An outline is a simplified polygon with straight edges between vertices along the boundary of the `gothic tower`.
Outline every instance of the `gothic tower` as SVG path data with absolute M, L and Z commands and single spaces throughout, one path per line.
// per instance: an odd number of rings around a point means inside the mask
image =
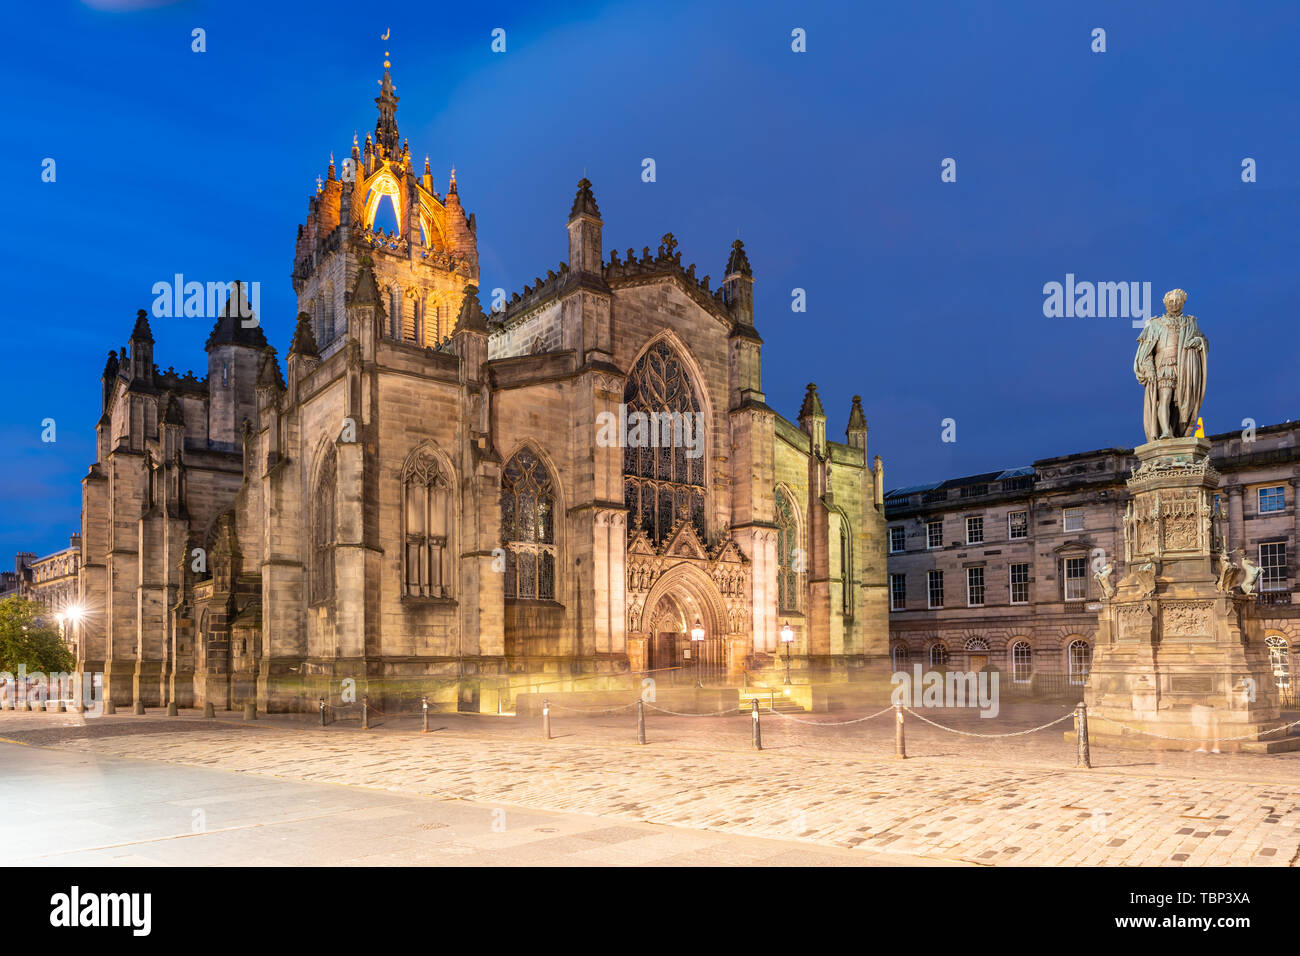
M 395 115 L 399 99 L 394 92 L 389 60 L 385 59 L 374 134 L 367 133 L 363 149 L 355 139 L 340 174 L 331 155 L 326 177 L 309 200 L 306 224 L 299 225 L 292 278 L 300 312 L 308 313 L 322 356 L 329 357 L 354 328 L 349 294 L 355 286 L 363 257 L 370 256 L 380 295 L 380 335 L 422 347 L 436 347 L 444 343 L 452 333 L 467 286 L 479 282 L 475 218 L 462 210 L 454 168 L 446 196 L 435 191 L 428 157 L 418 175 L 407 143 L 400 139 Z M 385 215 L 397 224 L 394 229 L 382 228 Z

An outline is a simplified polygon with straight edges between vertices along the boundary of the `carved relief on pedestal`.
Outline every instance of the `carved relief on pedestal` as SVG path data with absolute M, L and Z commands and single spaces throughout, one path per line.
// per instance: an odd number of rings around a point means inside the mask
M 1144 604 L 1122 605 L 1118 610 L 1118 636 L 1121 641 L 1141 640 L 1149 636 L 1151 619 L 1148 607 Z
M 1213 633 L 1212 616 L 1213 603 L 1209 601 L 1188 601 L 1184 602 L 1165 602 L 1162 607 L 1162 637 L 1192 637 L 1209 636 Z

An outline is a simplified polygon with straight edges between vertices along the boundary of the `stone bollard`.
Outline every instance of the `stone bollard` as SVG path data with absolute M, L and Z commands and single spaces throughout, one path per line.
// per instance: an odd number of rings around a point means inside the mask
M 368 696 L 363 696 L 362 705 L 361 730 L 369 730 Z
M 549 699 L 544 697 L 542 714 L 543 720 L 543 734 L 545 739 L 551 739 L 550 715 L 549 708 Z
M 901 704 L 895 704 L 896 725 L 895 742 L 895 759 L 906 759 L 904 727 L 904 716 Z
M 752 698 L 752 738 L 753 748 L 757 750 L 762 750 L 759 706 L 757 698 Z
M 427 697 L 423 697 L 422 700 L 423 724 L 422 733 L 429 733 L 429 710 Z
M 67 711 L 66 701 L 62 699 L 58 700 L 57 712 L 62 713 L 66 713 Z
M 642 745 L 646 744 L 646 739 L 644 709 L 644 700 L 639 698 L 637 702 L 637 716 L 638 738 L 638 744 Z
M 146 711 L 142 700 L 136 699 L 133 710 L 134 715 L 145 715 Z
M 170 701 L 167 706 L 166 715 L 170 717 L 174 717 L 178 716 L 178 707 L 175 701 Z
M 215 718 L 215 709 L 213 703 L 209 701 L 204 703 L 204 712 L 203 716 L 206 718 Z
M 34 709 L 31 701 L 28 697 L 24 702 L 22 709 L 29 712 Z
M 321 727 L 325 727 L 327 725 L 326 716 L 326 706 L 325 699 L 321 697 L 318 704 L 320 725 Z
M 247 701 L 244 703 L 243 714 L 243 719 L 247 721 L 258 719 L 256 705 L 255 701 Z
M 1076 706 L 1077 761 L 1076 767 L 1091 769 L 1086 704 L 1082 702 Z
M 116 712 L 116 707 L 114 702 L 110 699 L 104 701 L 104 713 L 107 715 L 114 715 Z

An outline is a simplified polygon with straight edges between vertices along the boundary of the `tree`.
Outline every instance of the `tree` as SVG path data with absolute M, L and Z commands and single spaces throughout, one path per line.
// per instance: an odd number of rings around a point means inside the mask
M 24 665 L 27 673 L 71 672 L 75 665 L 75 658 L 60 636 L 57 628 L 47 623 L 48 613 L 43 605 L 38 602 L 16 597 L 0 600 L 0 672 L 17 673 L 20 665 Z

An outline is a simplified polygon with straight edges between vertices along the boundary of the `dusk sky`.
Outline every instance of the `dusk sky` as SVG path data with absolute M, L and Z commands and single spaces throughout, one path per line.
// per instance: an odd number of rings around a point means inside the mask
M 818 383 L 832 438 L 843 440 L 851 396 L 861 393 L 870 428 L 869 453 L 883 455 L 888 488 L 1004 468 L 1070 452 L 1142 442 L 1141 390 L 1130 369 L 1137 333 L 1130 318 L 1045 317 L 1045 282 L 1150 282 L 1156 315 L 1165 290 L 1181 286 L 1210 343 L 1205 428 L 1210 434 L 1300 417 L 1293 379 L 1300 334 L 1295 275 L 1300 165 L 1296 47 L 1300 9 L 1293 3 L 732 3 L 639 3 L 554 5 L 275 3 L 220 2 L 159 4 L 97 0 L 7 6 L 2 164 L 13 202 L 4 235 L 0 294 L 10 331 L 0 376 L 6 467 L 0 470 L 0 568 L 18 551 L 53 552 L 80 528 L 80 479 L 92 462 L 106 352 L 124 344 L 156 281 L 260 280 L 263 328 L 284 361 L 297 311 L 289 278 L 296 234 L 318 176 L 372 128 L 384 52 L 390 51 L 399 129 L 419 161 L 428 154 L 440 192 L 454 163 L 464 208 L 476 214 L 484 307 L 497 286 L 513 294 L 568 256 L 565 224 L 578 178 L 589 176 L 604 220 L 604 250 L 655 247 L 668 230 L 716 288 L 737 233 L 752 261 L 768 403 L 793 421 L 808 381 Z M 152 319 L 157 365 L 204 374 L 210 319 Z M 956 419 L 956 443 L 941 442 L 942 419 Z M 791 312 L 793 289 L 806 289 L 807 312 Z M 206 30 L 206 53 L 191 52 L 193 28 Z M 493 28 L 506 30 L 506 53 L 491 52 Z M 943 159 L 956 159 L 956 182 L 941 182 Z M 641 181 L 645 157 L 655 159 L 657 182 Z M 1255 160 L 1257 182 L 1242 182 L 1243 159 Z M 806 30 L 806 53 L 791 50 L 794 29 Z M 41 441 L 45 418 L 56 420 L 56 442 Z M 1105 29 L 1106 52 L 1092 52 L 1094 28 Z M 41 181 L 44 159 L 56 160 L 56 181 Z

